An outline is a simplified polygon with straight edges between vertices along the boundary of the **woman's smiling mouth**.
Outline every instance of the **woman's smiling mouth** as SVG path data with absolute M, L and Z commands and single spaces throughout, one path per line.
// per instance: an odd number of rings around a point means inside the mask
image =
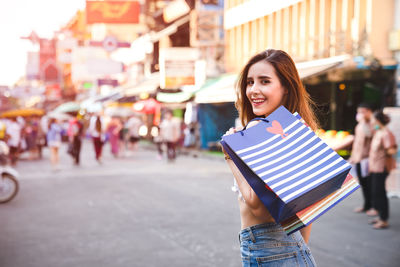
M 251 99 L 252 104 L 255 106 L 257 106 L 265 102 L 266 99 L 264 98 L 254 98 L 256 99 Z

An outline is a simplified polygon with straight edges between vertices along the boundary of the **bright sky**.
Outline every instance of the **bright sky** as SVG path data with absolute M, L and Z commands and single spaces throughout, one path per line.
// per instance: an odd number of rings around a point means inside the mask
M 0 85 L 13 85 L 19 78 L 25 74 L 27 51 L 32 51 L 34 48 L 29 40 L 20 39 L 21 36 L 28 36 L 33 29 L 40 37 L 52 37 L 54 32 L 67 23 L 73 16 L 78 9 L 84 9 L 85 5 L 85 0 L 0 0 Z

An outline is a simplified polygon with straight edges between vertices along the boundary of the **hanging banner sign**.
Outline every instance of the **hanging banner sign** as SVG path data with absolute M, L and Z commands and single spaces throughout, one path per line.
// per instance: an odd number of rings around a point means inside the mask
M 86 1 L 86 20 L 87 24 L 100 23 L 126 23 L 137 24 L 139 23 L 140 5 L 138 1 Z
M 163 89 L 175 89 L 185 85 L 195 85 L 195 68 L 196 62 L 199 57 L 199 52 L 196 48 L 184 47 L 174 47 L 172 48 L 164 48 L 160 49 L 160 55 L 159 59 L 160 69 L 160 87 Z

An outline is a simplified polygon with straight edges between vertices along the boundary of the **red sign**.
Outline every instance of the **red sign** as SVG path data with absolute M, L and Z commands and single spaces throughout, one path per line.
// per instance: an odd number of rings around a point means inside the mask
M 138 1 L 86 1 L 86 20 L 87 24 L 100 23 L 132 23 L 136 24 L 139 23 L 140 5 Z
M 46 89 L 45 93 L 47 100 L 58 100 L 62 98 L 62 94 L 61 89 L 59 84 L 51 84 L 46 86 Z

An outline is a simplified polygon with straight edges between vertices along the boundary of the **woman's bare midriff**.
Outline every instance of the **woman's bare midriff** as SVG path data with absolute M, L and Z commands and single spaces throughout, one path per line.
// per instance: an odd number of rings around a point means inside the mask
M 259 224 L 271 222 L 275 222 L 275 221 L 268 211 L 269 210 L 265 209 L 265 216 L 259 217 L 254 216 L 254 215 L 251 211 L 250 207 L 239 197 L 239 206 L 241 218 L 241 228 L 244 229 L 251 226 Z

